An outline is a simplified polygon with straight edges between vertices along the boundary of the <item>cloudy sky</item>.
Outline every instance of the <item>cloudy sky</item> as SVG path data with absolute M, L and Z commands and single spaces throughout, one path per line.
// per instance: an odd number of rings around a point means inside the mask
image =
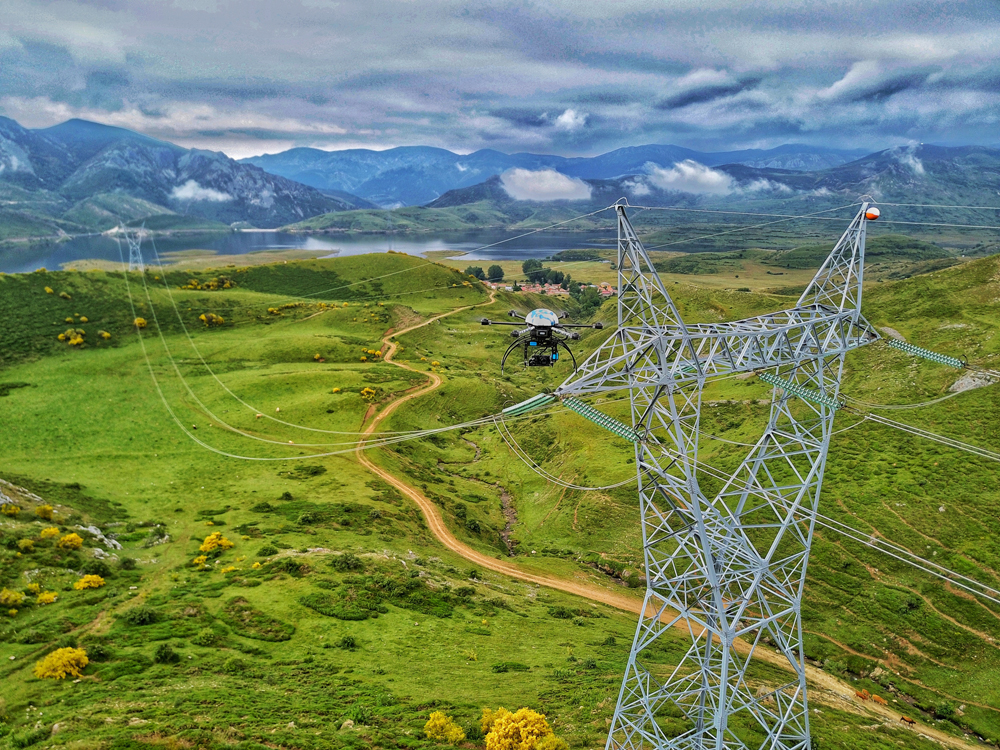
M 216 149 L 237 157 L 308 145 L 327 149 L 424 144 L 466 153 L 481 148 L 587 156 L 630 144 L 671 143 L 706 150 L 772 146 L 790 142 L 873 149 L 922 141 L 997 144 L 1000 140 L 1000 4 L 995 0 L 871 0 L 867 2 L 791 0 L 559 0 L 466 2 L 439 0 L 1 0 L 0 5 L 0 113 L 31 127 L 46 127 L 74 116 L 126 127 L 184 145 Z

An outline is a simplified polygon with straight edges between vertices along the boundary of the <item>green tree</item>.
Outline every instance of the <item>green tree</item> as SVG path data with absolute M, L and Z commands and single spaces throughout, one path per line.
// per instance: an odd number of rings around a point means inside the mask
M 537 283 L 544 281 L 547 274 L 548 270 L 544 268 L 541 261 L 536 259 L 528 259 L 522 263 L 522 271 L 527 276 L 530 281 Z
M 487 277 L 489 280 L 498 282 L 503 280 L 504 276 L 504 272 L 501 266 L 494 264 L 489 267 L 487 271 Z
M 473 276 L 478 279 L 482 280 L 486 279 L 486 275 L 481 267 L 474 266 L 470 266 L 465 269 L 465 274 L 469 276 Z

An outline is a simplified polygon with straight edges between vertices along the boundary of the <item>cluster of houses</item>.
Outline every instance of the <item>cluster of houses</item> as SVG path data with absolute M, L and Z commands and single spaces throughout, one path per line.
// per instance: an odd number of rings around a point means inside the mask
M 569 296 L 569 291 L 558 284 L 524 282 L 517 291 L 555 296 Z M 602 297 L 610 297 L 616 294 L 616 288 L 605 281 L 597 284 L 580 285 L 589 286 L 597 288 Z M 513 283 L 485 281 L 483 283 L 492 289 L 498 290 L 515 291 Z

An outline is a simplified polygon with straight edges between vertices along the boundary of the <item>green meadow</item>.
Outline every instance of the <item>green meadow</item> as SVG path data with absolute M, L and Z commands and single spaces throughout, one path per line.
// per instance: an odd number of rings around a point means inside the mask
M 379 428 L 395 435 L 476 421 L 561 382 L 567 369 L 498 372 L 508 335 L 477 321 L 553 302 L 500 292 L 495 300 L 456 268 L 392 253 L 255 266 L 190 270 L 46 272 L 0 277 L 0 486 L 21 511 L 0 517 L 0 586 L 24 598 L 0 610 L 0 747 L 144 748 L 431 748 L 421 731 L 431 711 L 444 710 L 466 729 L 466 748 L 482 747 L 477 721 L 484 707 L 535 708 L 574 749 L 603 747 L 635 626 L 632 614 L 480 569 L 439 544 L 410 500 L 360 466 L 352 449 L 371 414 L 437 375 L 442 387 L 401 404 Z M 816 535 L 803 607 L 809 662 L 857 689 L 877 692 L 919 723 L 915 731 L 817 688 L 812 694 L 814 747 L 931 748 L 918 729 L 929 726 L 970 743 L 1000 743 L 1000 608 L 822 529 Z M 522 463 L 490 422 L 373 448 L 371 458 L 435 502 L 454 536 L 477 550 L 533 570 L 640 597 L 641 542 L 634 486 L 582 492 L 550 483 Z M 996 464 L 843 413 L 830 449 L 821 512 L 1000 589 L 1000 528 Z M 876 326 L 892 326 L 913 343 L 999 370 L 1000 258 L 993 256 L 895 281 L 873 281 L 865 291 L 864 313 Z M 513 439 L 546 471 L 574 485 L 601 487 L 626 481 L 634 470 L 630 445 L 564 409 L 508 422 Z M 867 404 L 917 404 L 944 396 L 962 372 L 909 357 L 881 343 L 850 355 L 842 391 Z M 898 420 L 992 449 L 1000 448 L 1000 398 L 995 386 L 971 390 L 931 406 L 886 413 Z M 731 320 L 795 303 L 761 284 L 742 292 L 673 268 L 666 283 L 688 321 Z M 752 377 L 715 383 L 705 392 L 704 431 L 732 441 L 752 442 L 766 418 L 769 387 Z M 90 661 L 80 677 L 57 681 L 33 676 L 35 662 L 63 647 L 84 648 Z M 723 469 L 737 465 L 743 448 L 705 438 L 702 457 Z M 682 643 L 668 634 L 649 656 L 653 671 L 669 671 Z M 383 337 L 455 310 L 459 311 L 397 337 L 396 363 L 383 362 Z M 599 344 L 609 330 L 587 332 L 576 348 L 579 359 Z M 205 539 L 218 531 L 233 547 L 201 551 Z M 935 261 L 935 251 L 914 243 L 908 260 Z M 98 589 L 75 589 L 84 573 L 105 579 Z M 753 673 L 761 685 L 781 677 L 765 664 Z M 70 532 L 82 536 L 80 550 L 58 546 Z M 665 731 L 683 731 L 682 719 L 663 716 Z M 578 277 L 609 272 L 593 260 Z M 599 408 L 621 415 L 623 404 L 611 398 Z M 593 319 L 614 320 L 612 300 Z M 805 277 L 797 256 L 788 259 L 789 271 Z M 736 729 L 751 742 L 755 728 L 740 723 Z

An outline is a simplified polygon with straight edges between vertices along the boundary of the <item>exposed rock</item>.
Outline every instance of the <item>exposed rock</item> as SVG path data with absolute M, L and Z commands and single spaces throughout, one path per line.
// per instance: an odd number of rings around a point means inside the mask
M 883 326 L 880 330 L 893 339 L 901 341 L 905 341 L 904 336 L 894 329 L 887 326 Z
M 77 528 L 86 531 L 95 537 L 105 546 L 110 549 L 122 550 L 122 545 L 118 542 L 105 536 L 101 530 L 95 526 L 82 526 L 78 525 Z
M 966 372 L 949 388 L 949 392 L 955 393 L 959 393 L 991 385 L 997 381 L 997 378 L 985 373 L 975 372 Z
M 344 721 L 339 730 L 353 729 L 355 723 L 349 719 Z

